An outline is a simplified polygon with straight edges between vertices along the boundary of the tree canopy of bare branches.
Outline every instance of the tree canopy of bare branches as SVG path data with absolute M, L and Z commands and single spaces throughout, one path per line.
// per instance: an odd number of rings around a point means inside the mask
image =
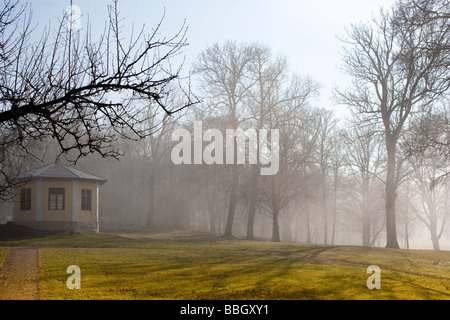
M 118 0 L 114 0 L 108 7 L 109 18 L 101 35 L 97 39 L 92 36 L 90 23 L 79 29 L 72 28 L 67 12 L 55 29 L 46 28 L 41 36 L 37 37 L 31 16 L 31 9 L 15 0 L 4 0 L 0 15 L 0 144 L 4 156 L 12 147 L 20 154 L 35 157 L 40 156 L 27 147 L 30 141 L 56 140 L 63 154 L 71 153 L 74 161 L 90 153 L 97 153 L 103 156 L 118 157 L 121 152 L 115 148 L 113 143 L 119 138 L 140 139 L 152 134 L 158 127 L 149 126 L 145 104 L 135 102 L 144 98 L 157 104 L 168 116 L 194 104 L 189 88 L 184 88 L 185 100 L 179 105 L 165 105 L 165 96 L 170 95 L 175 83 L 183 88 L 181 72 L 182 61 L 176 67 L 170 62 L 178 58 L 186 44 L 186 27 L 183 23 L 178 32 L 171 37 L 163 37 L 160 30 L 165 15 L 151 31 L 147 32 L 145 26 L 138 30 L 131 30 L 129 35 L 124 33 L 124 19 L 119 16 Z M 6 181 L 2 181 L 1 185 L 10 185 L 15 176 L 2 167 Z
M 395 210 L 396 190 L 401 178 L 401 167 L 402 161 L 398 161 L 397 152 L 398 142 L 412 114 L 425 111 L 431 106 L 436 98 L 444 94 L 449 89 L 448 72 L 449 50 L 445 50 L 448 45 L 450 33 L 448 19 L 425 19 L 424 16 L 429 18 L 442 1 L 434 0 L 435 6 L 426 5 L 427 14 L 420 6 L 426 2 L 399 2 L 391 13 L 380 10 L 379 18 L 367 23 L 361 23 L 353 26 L 348 32 L 347 45 L 344 55 L 344 69 L 354 80 L 352 88 L 345 92 L 338 92 L 338 100 L 352 108 L 359 116 L 362 125 L 380 128 L 384 135 L 387 154 L 386 193 L 386 217 L 387 247 L 398 248 L 395 223 Z

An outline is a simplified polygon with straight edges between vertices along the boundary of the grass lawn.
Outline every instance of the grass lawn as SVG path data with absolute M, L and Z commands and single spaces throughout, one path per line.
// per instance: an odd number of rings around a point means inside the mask
M 450 299 L 450 252 L 392 250 L 388 249 L 344 246 L 331 246 L 291 243 L 275 243 L 259 241 L 227 240 L 207 234 L 183 231 L 115 235 L 111 234 L 84 235 L 76 234 L 43 234 L 25 239 L 2 239 L 0 228 L 0 246 L 25 245 L 39 246 L 40 286 L 40 299 L 220 299 L 387 299 Z M 81 270 L 81 290 L 69 290 L 65 283 L 69 276 L 66 272 L 68 265 L 78 265 Z M 370 275 L 365 272 L 369 265 L 378 265 L 381 270 L 381 290 L 369 290 L 365 283 Z M 5 248 L 0 248 L 0 261 L 6 252 Z
M 1 248 L 0 246 L 0 271 L 3 265 L 7 255 L 9 251 L 9 248 Z

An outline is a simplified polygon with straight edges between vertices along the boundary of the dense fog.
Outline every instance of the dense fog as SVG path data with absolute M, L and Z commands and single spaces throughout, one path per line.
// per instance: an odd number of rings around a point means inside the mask
M 417 1 L 425 7 L 415 7 L 413 1 L 404 1 L 382 11 L 374 10 L 373 19 L 346 26 L 348 32 L 340 37 L 342 53 L 340 71 L 350 79 L 348 83 L 337 83 L 332 94 L 333 106 L 323 105 L 320 81 L 292 66 L 288 57 L 263 42 L 224 40 L 205 46 L 194 60 L 183 65 L 183 85 L 173 83 L 170 74 L 177 67 L 147 71 L 159 76 L 162 70 L 170 70 L 157 92 L 147 96 L 138 90 L 127 97 L 127 106 L 133 106 L 128 118 L 117 117 L 121 109 L 103 113 L 108 117 L 102 119 L 97 112 L 87 113 L 89 121 L 81 121 L 69 129 L 45 124 L 50 132 L 36 138 L 36 131 L 28 130 L 30 120 L 10 142 L 7 128 L 2 128 L 4 150 L 12 150 L 11 144 L 21 145 L 20 151 L 2 153 L 2 164 L 21 163 L 20 171 L 28 170 L 57 160 L 108 180 L 100 189 L 100 231 L 132 232 L 153 229 L 185 229 L 213 233 L 227 237 L 340 245 L 394 247 L 397 241 L 400 248 L 450 250 L 450 142 L 449 68 L 449 7 L 446 1 Z M 162 44 L 169 47 L 175 43 L 184 50 L 185 38 Z M 99 68 L 119 68 L 121 63 L 112 61 L 110 67 L 99 63 Z M 123 58 L 129 68 L 136 66 L 126 59 L 137 56 L 130 55 Z M 95 104 L 101 111 L 110 102 Z M 119 129 L 107 127 L 113 122 L 120 123 Z M 119 89 L 113 88 L 108 99 L 112 99 Z M 337 112 L 333 105 L 346 109 L 346 113 Z M 99 96 L 88 96 L 90 106 Z M 104 76 L 92 73 L 97 82 Z M 100 141 L 112 132 L 111 140 Z M 138 70 L 127 82 L 141 74 Z M 173 61 L 180 60 L 178 50 Z M 5 111 L 9 104 L 1 102 Z M 40 102 L 38 96 L 31 104 Z M 95 126 L 90 123 L 95 116 Z

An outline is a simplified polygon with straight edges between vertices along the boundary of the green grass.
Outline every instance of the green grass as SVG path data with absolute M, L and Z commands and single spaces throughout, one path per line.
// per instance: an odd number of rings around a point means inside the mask
M 261 241 L 227 240 L 209 234 L 183 231 L 171 231 L 131 234 L 68 234 L 40 233 L 25 239 L 15 238 L 3 239 L 0 227 L 0 246 L 29 245 L 39 246 L 40 279 L 40 299 L 242 299 L 439 299 L 450 299 L 450 252 L 392 250 L 379 248 L 367 248 L 347 246 L 331 246 L 291 243 L 276 243 Z M 66 281 L 69 276 L 66 272 L 68 265 L 78 265 L 81 270 L 81 290 L 67 290 Z M 381 290 L 369 290 L 365 283 L 370 275 L 365 272 L 369 265 L 378 265 L 381 269 Z M 0 261 L 5 251 L 0 247 Z

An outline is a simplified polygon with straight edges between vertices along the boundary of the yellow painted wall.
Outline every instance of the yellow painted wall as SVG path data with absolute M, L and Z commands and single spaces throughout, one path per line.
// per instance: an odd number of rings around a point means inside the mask
M 41 221 L 72 221 L 72 196 L 73 198 L 72 184 L 72 180 L 41 180 Z M 77 215 L 77 222 L 97 222 L 97 184 L 94 182 L 89 182 L 77 181 L 77 197 L 76 201 Z M 32 188 L 32 195 L 31 210 L 25 211 L 20 211 L 20 190 L 15 198 L 14 216 L 13 220 L 18 221 L 36 221 L 36 193 L 37 183 L 33 181 L 22 187 Z M 64 188 L 65 190 L 64 210 L 48 210 L 49 194 L 49 188 Z M 92 200 L 91 210 L 81 210 L 81 189 L 88 189 L 92 190 Z

